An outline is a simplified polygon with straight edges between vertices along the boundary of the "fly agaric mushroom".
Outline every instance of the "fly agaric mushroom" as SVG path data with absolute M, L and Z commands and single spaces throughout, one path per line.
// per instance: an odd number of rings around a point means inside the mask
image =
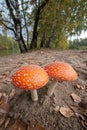
M 20 68 L 20 69 L 16 71 L 14 75 L 12 77 L 12 81 L 13 85 L 19 88 L 25 89 L 26 90 L 30 90 L 31 92 L 31 97 L 33 101 L 37 101 L 38 99 L 37 90 L 35 89 L 38 89 L 44 86 L 48 81 L 49 80 L 48 75 L 44 69 L 39 66 L 35 65 L 26 65 L 28 66 L 24 66 Z
M 69 64 L 61 62 L 54 62 L 52 63 L 51 63 L 45 66 L 45 69 L 48 74 L 52 79 L 53 77 L 53 81 L 52 84 L 48 89 L 47 94 L 50 96 L 53 94 L 54 90 L 57 85 L 57 82 L 60 81 L 72 81 L 77 79 L 77 73 L 76 72 Z

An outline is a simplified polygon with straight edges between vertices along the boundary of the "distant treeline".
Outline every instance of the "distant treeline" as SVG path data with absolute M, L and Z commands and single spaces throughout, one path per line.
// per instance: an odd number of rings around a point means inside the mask
M 62 39 L 60 43 L 59 41 L 56 45 L 54 40 L 54 43 L 52 43 L 51 48 L 67 49 L 79 49 L 86 50 L 87 48 L 87 38 L 84 39 L 76 39 L 72 41 L 69 41 L 69 43 L 66 39 Z M 18 44 L 17 41 L 16 41 L 12 38 L 11 37 L 3 36 L 0 34 L 0 51 L 1 49 L 8 50 L 19 50 Z
M 11 50 L 18 49 L 18 43 L 13 39 L 11 37 L 3 36 L 0 34 L 0 49 L 4 49 Z
M 76 39 L 72 41 L 69 41 L 70 45 L 69 44 L 69 49 L 74 49 L 83 50 L 87 50 L 87 38 L 83 39 Z

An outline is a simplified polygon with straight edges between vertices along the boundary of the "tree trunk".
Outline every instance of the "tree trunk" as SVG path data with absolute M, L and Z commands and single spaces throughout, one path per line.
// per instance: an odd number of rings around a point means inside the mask
M 14 24 L 15 35 L 17 42 L 18 40 L 19 48 L 21 53 L 27 52 L 27 48 L 24 41 L 22 33 L 21 21 L 20 14 L 19 5 L 18 0 L 15 0 L 15 5 L 12 4 L 10 0 L 5 0 L 7 6 L 9 10 L 9 12 Z M 15 10 L 16 14 L 14 14 L 13 7 Z
M 44 34 L 47 32 L 44 31 L 42 38 L 40 45 L 40 48 L 43 48 L 45 45 L 45 39 L 46 35 Z
M 19 47 L 21 53 L 23 53 L 27 52 L 27 48 L 24 42 L 22 35 L 21 36 L 17 35 L 17 39 Z
M 30 45 L 30 49 L 38 47 L 37 46 L 37 40 L 38 34 L 37 29 L 39 20 L 40 14 L 42 10 L 49 1 L 50 0 L 45 0 L 42 4 L 37 7 L 37 11 L 36 12 L 34 26 L 33 31 L 33 35 L 32 40 Z
M 26 17 L 24 10 L 25 10 L 24 5 L 24 0 L 21 1 L 23 14 L 25 26 L 26 32 L 27 42 L 27 46 L 29 50 L 29 38 L 28 29 Z
M 27 48 L 24 42 L 24 40 L 22 34 L 22 30 L 20 17 L 20 13 L 18 0 L 15 0 L 16 10 L 16 23 L 15 21 L 16 30 L 17 34 L 16 32 L 17 36 L 17 40 L 19 44 L 20 52 L 23 53 L 27 52 Z
M 45 45 L 46 48 L 50 48 L 50 45 L 54 37 L 56 24 L 54 21 L 53 24 L 50 35 L 48 38 L 48 39 Z
M 37 36 L 38 36 L 38 34 L 37 31 L 35 31 L 36 29 L 34 30 L 34 32 L 33 32 L 33 38 L 32 38 L 32 41 L 31 40 L 30 49 L 37 48 Z M 36 28 L 36 27 L 35 27 Z
M 50 34 L 47 41 L 45 45 L 46 48 L 50 48 L 50 46 L 55 34 L 56 25 L 57 21 L 57 14 L 56 12 L 53 23 Z

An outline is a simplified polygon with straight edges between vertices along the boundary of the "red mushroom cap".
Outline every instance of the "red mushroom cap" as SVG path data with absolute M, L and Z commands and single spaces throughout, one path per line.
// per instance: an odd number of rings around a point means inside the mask
M 61 62 L 54 62 L 52 63 L 51 63 L 46 66 L 45 65 L 45 69 L 49 76 L 55 79 L 62 81 L 71 81 L 77 79 L 77 77 L 78 77 L 76 72 L 69 64 Z
M 45 85 L 48 81 L 49 80 L 48 75 L 44 69 L 36 65 L 27 65 L 29 66 L 24 66 L 19 69 L 12 77 L 12 81 L 13 85 L 14 85 L 19 88 L 22 88 L 27 90 L 31 90 L 40 88 Z

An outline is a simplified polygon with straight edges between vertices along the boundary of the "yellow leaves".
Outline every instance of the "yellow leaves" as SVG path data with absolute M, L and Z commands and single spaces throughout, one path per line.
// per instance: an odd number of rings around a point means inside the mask
M 65 49 L 68 48 L 69 44 L 68 46 L 68 42 L 65 34 L 64 33 L 64 32 L 57 33 L 56 31 L 56 41 L 52 44 L 55 44 L 55 48 Z
M 31 0 L 30 3 L 31 5 L 35 4 L 35 0 Z
M 0 20 L 0 26 L 2 26 L 2 22 Z
M 3 23 L 0 19 L 0 26 L 3 26 Z

